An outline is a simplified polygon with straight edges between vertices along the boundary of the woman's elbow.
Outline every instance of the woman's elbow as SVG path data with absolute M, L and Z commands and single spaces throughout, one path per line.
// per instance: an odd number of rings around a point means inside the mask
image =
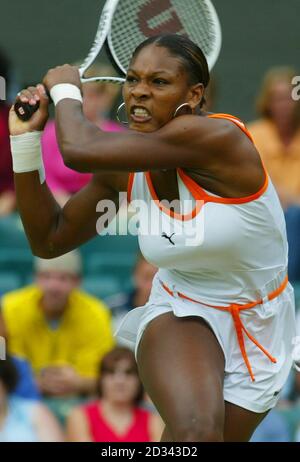
M 67 147 L 63 147 L 61 150 L 64 163 L 65 166 L 69 168 L 78 172 L 83 173 L 87 172 L 86 168 L 84 168 L 83 156 L 82 151 L 77 148 L 76 150 L 73 146 L 69 146 Z
M 33 256 L 38 257 L 44 259 L 51 259 L 56 258 L 66 253 L 66 250 L 54 244 L 54 242 L 47 242 L 49 241 L 42 243 L 30 243 L 30 245 Z
M 58 254 L 57 254 L 46 247 L 40 247 L 31 245 L 31 249 L 33 256 L 43 259 L 50 259 L 55 258 L 60 255 Z

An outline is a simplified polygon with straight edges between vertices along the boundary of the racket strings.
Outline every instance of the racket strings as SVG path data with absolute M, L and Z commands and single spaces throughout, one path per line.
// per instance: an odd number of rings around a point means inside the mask
M 139 44 L 152 35 L 156 35 L 160 33 L 172 33 L 185 34 L 193 41 L 198 44 L 206 56 L 211 69 L 220 49 L 221 34 L 218 19 L 212 6 L 206 0 L 188 0 L 186 3 L 181 0 L 133 0 L 120 0 L 114 15 L 108 40 L 111 52 L 119 67 L 126 73 L 133 51 Z

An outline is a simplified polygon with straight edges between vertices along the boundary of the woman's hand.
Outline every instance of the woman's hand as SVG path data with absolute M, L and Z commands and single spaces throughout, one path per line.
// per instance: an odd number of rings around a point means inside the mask
M 49 99 L 46 93 L 46 91 L 43 85 L 40 84 L 35 87 L 29 87 L 21 91 L 17 97 L 15 102 L 20 101 L 23 103 L 28 103 L 33 106 L 39 102 L 39 108 L 33 115 L 30 120 L 25 122 L 19 119 L 17 116 L 13 105 L 10 111 L 9 118 L 9 125 L 10 135 L 20 135 L 28 132 L 35 131 L 42 131 L 48 119 L 49 114 L 48 113 Z
M 77 67 L 68 64 L 64 64 L 66 65 L 59 66 L 55 68 L 48 71 L 43 80 L 43 83 L 49 92 L 54 85 L 66 83 L 74 85 L 81 89 L 81 83 L 79 71 Z

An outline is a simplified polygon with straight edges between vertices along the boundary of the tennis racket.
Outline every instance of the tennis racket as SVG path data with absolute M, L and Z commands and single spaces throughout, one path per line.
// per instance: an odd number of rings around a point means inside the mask
M 222 38 L 220 23 L 215 8 L 210 0 L 106 0 L 100 19 L 94 42 L 89 53 L 79 69 L 82 83 L 99 81 L 110 83 L 123 84 L 132 54 L 136 47 L 150 36 L 169 33 L 187 36 L 201 48 L 207 59 L 210 71 L 212 69 L 220 53 Z M 123 77 L 99 77 L 85 78 L 85 73 L 95 61 L 104 45 L 112 62 Z M 34 107 L 26 103 L 17 102 L 14 107 L 19 118 L 24 121 L 29 120 L 34 112 L 39 108 L 39 102 Z

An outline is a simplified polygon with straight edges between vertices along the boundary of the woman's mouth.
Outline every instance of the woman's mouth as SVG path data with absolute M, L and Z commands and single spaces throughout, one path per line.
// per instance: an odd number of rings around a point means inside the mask
M 137 123 L 145 123 L 150 121 L 152 117 L 150 113 L 146 108 L 138 106 L 133 106 L 130 112 L 130 116 L 133 121 Z

